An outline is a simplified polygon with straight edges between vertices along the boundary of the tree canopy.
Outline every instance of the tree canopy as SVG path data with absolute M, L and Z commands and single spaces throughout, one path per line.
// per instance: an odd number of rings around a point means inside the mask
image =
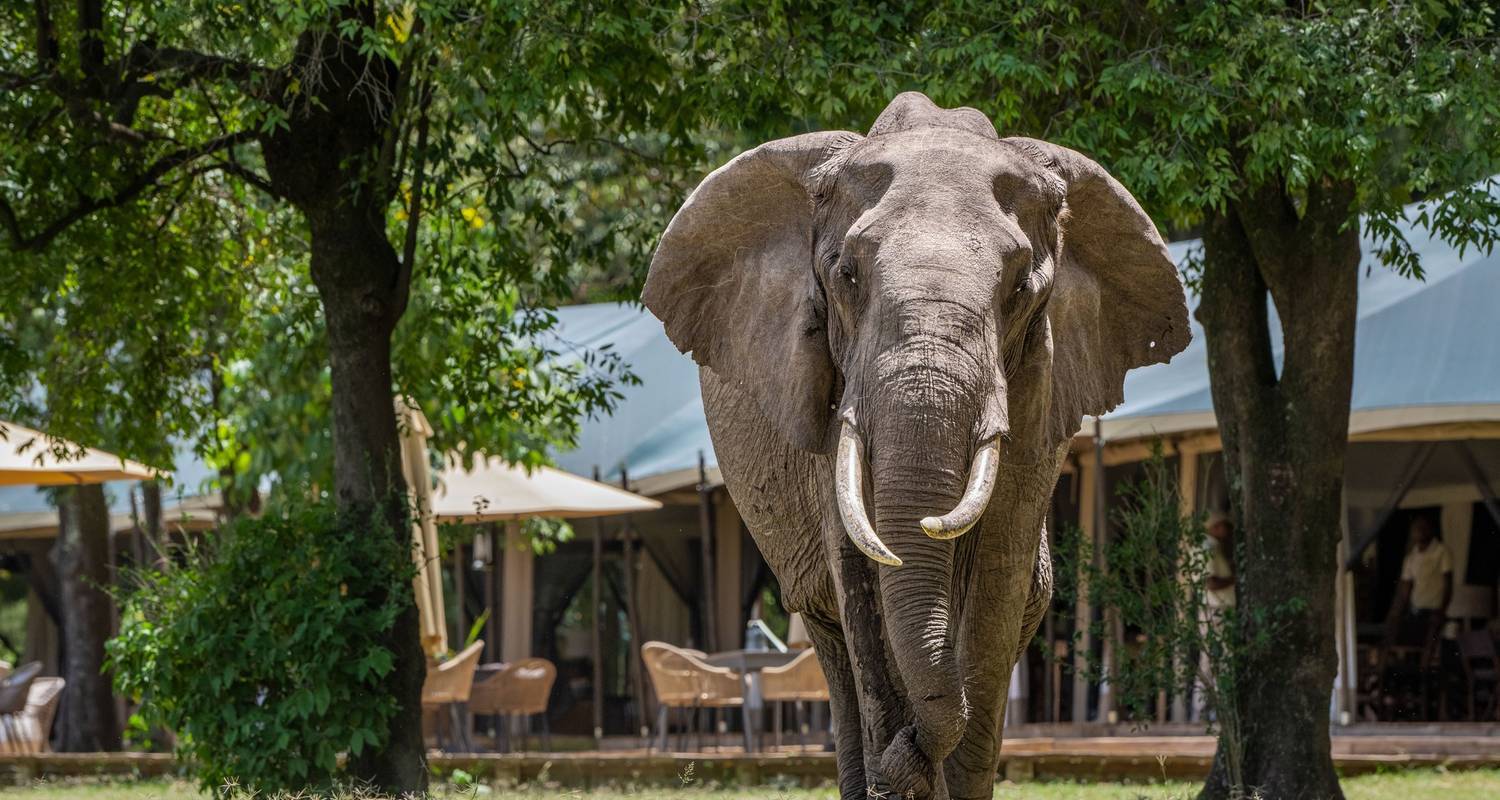
M 703 151 L 692 138 L 708 107 L 688 101 L 683 17 L 675 7 L 588 3 L 390 4 L 338 1 L 313 3 L 249 2 L 228 7 L 200 2 L 10 6 L 0 43 L 0 241 L 9 279 L 0 325 L 1 412 L 162 465 L 172 457 L 168 437 L 196 438 L 209 459 L 240 472 L 326 479 L 330 461 L 326 343 L 309 263 L 308 225 L 267 170 L 262 149 L 320 103 L 318 58 L 298 60 L 297 50 L 349 43 L 375 67 L 400 69 L 397 79 L 360 76 L 347 88 L 384 127 L 376 163 L 361 166 L 347 192 L 385 192 L 385 234 L 410 267 L 409 305 L 394 345 L 395 389 L 412 394 L 429 412 L 443 447 L 537 463 L 548 446 L 569 443 L 580 416 L 604 409 L 626 368 L 606 353 L 581 353 L 572 366 L 558 366 L 547 307 L 572 295 L 576 278 L 591 265 L 643 263 L 675 191 Z M 602 291 L 618 296 L 633 293 L 628 279 Z

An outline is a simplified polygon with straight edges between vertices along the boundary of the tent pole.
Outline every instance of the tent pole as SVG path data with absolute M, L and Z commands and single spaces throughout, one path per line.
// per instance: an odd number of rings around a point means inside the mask
M 487 624 L 487 632 L 489 659 L 492 663 L 501 661 L 501 640 L 500 616 L 503 604 L 499 572 L 503 565 L 501 543 L 497 523 L 492 522 L 486 525 L 490 557 L 486 572 L 486 591 L 489 613 Z
M 1101 571 L 1108 569 L 1105 547 L 1107 536 L 1107 504 L 1105 446 L 1102 435 L 1102 422 L 1096 417 L 1094 428 L 1094 469 L 1095 473 L 1094 490 L 1093 521 L 1094 531 L 1093 540 L 1095 561 Z M 1113 608 L 1104 608 L 1104 638 L 1102 644 L 1101 680 L 1099 698 L 1098 721 L 1109 722 L 1114 708 L 1113 684 L 1115 661 L 1123 631 L 1117 610 Z
M 648 717 L 645 707 L 645 694 L 641 658 L 641 630 L 639 621 L 635 574 L 634 533 L 628 515 L 622 533 L 624 548 L 624 569 L 627 615 L 631 635 L 628 662 L 628 669 L 631 676 L 635 700 L 638 728 L 643 741 L 649 736 Z M 628 473 L 622 467 L 621 488 L 629 490 Z
M 1348 724 L 1356 711 L 1358 671 L 1353 599 L 1354 584 L 1350 570 L 1342 568 L 1337 572 L 1335 610 L 1337 615 L 1335 628 L 1339 665 L 1335 687 L 1335 713 L 1334 724 L 1342 726 Z M 1341 560 L 1347 557 L 1349 541 L 1347 490 L 1341 493 L 1341 520 L 1338 552 Z
M 456 605 L 456 645 L 449 644 L 453 650 L 461 650 L 468 633 L 465 598 L 466 598 L 465 572 L 463 558 L 463 541 L 455 541 L 452 556 L 453 581 Z
M 591 604 L 592 694 L 593 735 L 596 749 L 602 746 L 603 726 L 603 660 L 600 616 L 602 612 L 600 600 L 603 524 L 599 517 L 595 517 L 593 521 Z M 593 469 L 593 480 L 598 481 L 601 475 L 597 464 Z
M 719 643 L 716 627 L 714 578 L 713 515 L 711 492 L 707 478 L 704 452 L 700 450 L 698 454 L 699 481 L 698 485 L 700 544 L 700 555 L 703 583 L 700 595 L 700 612 L 704 649 L 710 652 L 718 651 Z
M 1467 441 L 1461 441 L 1457 443 L 1466 466 L 1488 512 L 1496 525 L 1500 527 L 1500 504 L 1489 481 L 1476 457 Z

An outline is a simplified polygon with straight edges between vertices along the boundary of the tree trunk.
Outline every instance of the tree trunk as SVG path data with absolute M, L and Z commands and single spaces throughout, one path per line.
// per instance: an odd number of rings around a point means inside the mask
M 111 602 L 105 588 L 109 586 L 108 541 L 111 532 L 108 509 L 101 484 L 63 491 L 59 504 L 61 529 L 54 550 L 60 588 L 61 631 L 64 655 L 62 675 L 66 683 L 59 710 L 59 750 L 66 752 L 114 752 L 121 748 L 121 730 L 108 676 L 104 674 L 105 642 L 111 630 Z
M 1357 227 L 1339 230 L 1350 217 L 1354 193 L 1348 185 L 1328 182 L 1311 187 L 1301 214 L 1279 188 L 1252 193 L 1209 221 L 1204 241 L 1203 295 L 1199 313 L 1206 332 L 1213 400 L 1223 444 L 1232 511 L 1237 522 L 1238 685 L 1233 700 L 1243 731 L 1242 786 L 1234 786 L 1231 757 L 1222 742 L 1202 798 L 1232 797 L 1236 790 L 1289 800 L 1343 798 L 1331 757 L 1328 710 L 1335 672 L 1334 600 L 1343 480 L 1353 368 L 1359 250 Z M 1267 296 L 1275 302 L 1285 342 L 1283 368 L 1278 376 L 1273 355 Z
M 311 271 L 320 291 L 328 333 L 332 387 L 335 493 L 340 509 L 366 515 L 379 509 L 389 522 L 390 530 L 404 547 L 410 547 L 410 530 L 404 510 L 406 486 L 400 464 L 399 438 L 392 390 L 391 339 L 400 304 L 397 296 L 399 261 L 380 228 L 362 222 L 363 215 L 356 213 L 313 222 Z M 427 664 L 420 643 L 416 605 L 409 603 L 390 633 L 386 645 L 395 655 L 395 667 L 386 678 L 386 690 L 397 699 L 399 709 L 390 723 L 388 739 L 383 747 L 350 759 L 350 773 L 384 791 L 401 794 L 426 791 L 427 773 L 421 725 L 420 694 Z M 409 592 L 409 583 L 390 589 Z
M 154 562 L 157 569 L 166 572 L 171 568 L 171 558 L 168 538 L 165 532 L 163 514 L 162 486 L 156 479 L 141 482 L 144 532 L 155 552 Z
M 339 510 L 360 517 L 381 513 L 409 559 L 410 533 L 404 508 L 406 487 L 401 468 L 391 369 L 391 335 L 406 306 L 410 273 L 388 241 L 384 216 L 395 190 L 381 151 L 399 125 L 399 68 L 379 55 L 363 53 L 353 41 L 309 31 L 298 40 L 297 68 L 318 70 L 322 87 L 315 103 L 299 104 L 286 125 L 260 141 L 273 189 L 301 210 L 309 224 L 311 247 L 310 272 L 320 294 L 328 337 L 333 414 L 334 490 Z M 425 793 L 428 779 L 422 735 L 420 693 L 426 670 L 416 608 L 409 602 L 387 635 L 385 646 L 394 654 L 394 665 L 382 687 L 398 704 L 384 745 L 349 758 L 348 772 L 383 795 Z M 376 26 L 375 5 L 362 3 L 342 7 L 340 13 L 365 25 Z M 410 583 L 388 589 L 409 594 Z

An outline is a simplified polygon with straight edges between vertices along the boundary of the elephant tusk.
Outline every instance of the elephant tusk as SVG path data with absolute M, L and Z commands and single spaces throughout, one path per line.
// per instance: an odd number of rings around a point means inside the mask
M 836 473 L 835 478 L 838 507 L 845 531 L 856 547 L 874 561 L 892 566 L 899 566 L 903 563 L 879 538 L 870 523 L 864 507 L 863 496 L 863 448 L 861 440 L 853 425 L 846 421 L 842 426 L 836 456 Z
M 946 515 L 939 517 L 925 517 L 920 523 L 923 530 L 931 538 L 943 540 L 955 538 L 964 534 L 978 522 L 987 507 L 997 478 L 999 455 L 998 439 L 992 439 L 977 450 L 972 460 L 966 488 L 962 497 L 956 507 Z

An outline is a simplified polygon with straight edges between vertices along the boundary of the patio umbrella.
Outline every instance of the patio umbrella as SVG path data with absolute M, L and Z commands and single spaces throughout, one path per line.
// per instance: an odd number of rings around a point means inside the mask
M 414 519 L 412 532 L 413 556 L 418 570 L 414 585 L 423 650 L 433 657 L 439 657 L 448 650 L 446 613 L 443 599 L 441 572 L 435 565 L 440 556 L 434 519 L 431 513 L 432 492 L 426 441 L 433 431 L 421 410 L 404 398 L 397 397 L 396 410 L 399 417 L 403 474 L 409 488 Z
M 472 469 L 452 468 L 440 474 L 437 489 L 432 498 L 433 517 L 441 523 L 474 523 L 496 521 L 516 521 L 534 517 L 583 518 L 653 511 L 663 506 L 658 501 L 550 467 L 537 467 L 529 473 L 523 467 L 509 465 L 496 456 L 476 461 Z
M 510 662 L 531 654 L 531 609 L 534 574 L 531 548 L 519 545 L 519 521 L 534 517 L 573 518 L 599 517 L 652 511 L 662 507 L 658 501 L 547 466 L 528 471 L 496 457 L 479 458 L 471 469 L 452 467 L 441 474 L 432 501 L 433 518 L 439 522 L 465 524 L 506 521 L 504 554 L 490 553 L 500 561 L 496 577 L 516 601 L 501 603 L 491 594 L 491 608 L 503 608 L 504 623 L 491 627 L 491 637 L 497 639 L 499 657 Z
M 159 476 L 158 470 L 94 448 L 89 448 L 13 423 L 0 421 L 0 485 L 79 485 L 121 480 L 149 480 Z

